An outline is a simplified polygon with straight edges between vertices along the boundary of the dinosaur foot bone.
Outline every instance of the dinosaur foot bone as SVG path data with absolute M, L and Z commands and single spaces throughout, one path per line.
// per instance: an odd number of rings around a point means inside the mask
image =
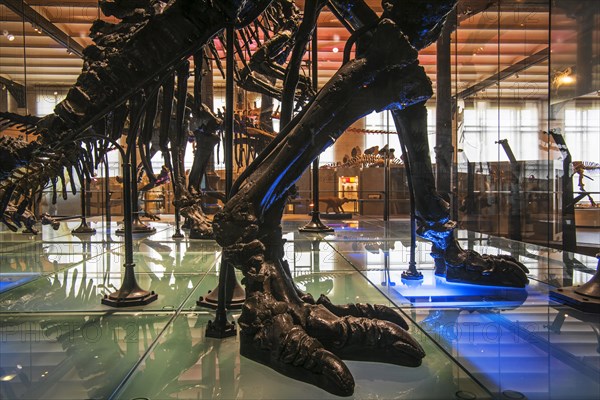
M 409 334 L 405 329 L 391 322 L 376 319 L 360 318 L 350 316 L 338 317 L 322 306 L 303 303 L 295 304 L 277 300 L 269 294 L 255 292 L 248 297 L 239 320 L 241 328 L 241 355 L 266 365 L 286 376 L 312 384 L 334 394 L 342 396 L 350 396 L 354 390 L 354 379 L 342 359 L 350 360 L 383 362 L 412 367 L 419 366 L 425 354 L 422 348 Z
M 527 267 L 510 255 L 494 255 L 480 254 L 474 251 L 462 249 L 454 235 L 455 224 L 451 220 L 444 223 L 437 223 L 426 226 L 422 225 L 417 231 L 420 236 L 433 242 L 431 255 L 435 259 L 436 275 L 445 276 L 447 281 L 491 286 L 524 287 L 529 283 L 526 273 L 530 273 Z

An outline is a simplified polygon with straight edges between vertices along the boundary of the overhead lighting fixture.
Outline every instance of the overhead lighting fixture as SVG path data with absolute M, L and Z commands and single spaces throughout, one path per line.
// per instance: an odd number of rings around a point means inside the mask
M 575 78 L 571 75 L 564 75 L 559 78 L 559 82 L 563 84 L 570 84 L 574 82 L 575 82 Z
M 17 375 L 15 374 L 7 374 L 9 375 L 4 375 L 0 377 L 0 382 L 8 382 L 14 379 Z
M 335 53 L 338 53 L 339 52 L 339 48 L 337 47 L 335 47 L 331 50 Z
M 15 39 L 14 35 L 10 34 L 7 30 L 3 30 L 3 34 L 9 41 L 13 41 Z
M 557 89 L 564 85 L 569 85 L 575 83 L 576 79 L 573 73 L 572 68 L 569 67 L 564 70 L 555 71 L 554 76 L 552 82 L 553 86 Z

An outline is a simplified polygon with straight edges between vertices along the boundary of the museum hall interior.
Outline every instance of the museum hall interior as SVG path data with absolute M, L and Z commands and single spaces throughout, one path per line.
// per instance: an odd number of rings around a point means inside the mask
M 600 0 L 0 0 L 0 399 L 223 399 L 400 399 L 413 400 L 486 399 L 600 399 Z

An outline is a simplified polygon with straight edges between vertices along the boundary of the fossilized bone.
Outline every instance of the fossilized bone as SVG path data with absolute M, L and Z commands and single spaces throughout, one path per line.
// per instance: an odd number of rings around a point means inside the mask
M 0 179 L 4 179 L 9 176 L 11 171 L 18 167 L 31 158 L 31 153 L 33 150 L 33 146 L 29 146 L 27 142 L 20 137 L 2 136 L 0 138 Z
M 384 166 L 387 158 L 377 154 L 378 155 L 368 154 L 363 154 L 344 160 L 341 162 L 323 166 L 322 168 L 347 167 L 379 167 Z M 391 165 L 403 165 L 403 160 L 396 158 L 392 158 L 387 160 Z
M 528 281 L 526 276 L 527 268 L 512 257 L 503 255 L 497 256 L 481 255 L 475 252 L 462 249 L 454 236 L 455 222 L 451 220 L 448 205 L 437 193 L 428 149 L 425 100 L 419 102 L 398 104 L 390 109 L 399 135 L 400 143 L 404 143 L 407 151 L 403 156 L 411 167 L 417 218 L 419 227 L 417 232 L 420 236 L 433 242 L 432 254 L 436 263 L 436 273 L 445 277 L 450 281 L 465 282 L 479 284 L 524 287 Z M 432 25 L 429 19 L 433 8 L 445 9 L 457 1 L 445 0 L 436 0 L 429 2 L 420 2 L 413 0 L 384 0 L 382 4 L 384 9 L 383 17 L 388 17 L 397 22 L 415 49 L 419 50 L 431 44 L 439 35 L 443 24 Z M 362 27 L 376 22 L 376 17 L 365 10 L 361 13 Z M 422 29 L 425 25 L 432 29 Z M 355 30 L 360 25 L 354 24 Z
M 252 28 L 248 27 L 236 31 L 237 39 L 234 43 L 235 51 L 242 64 L 242 69 L 235 63 L 234 68 L 235 80 L 238 86 L 248 91 L 259 93 L 280 100 L 283 96 L 283 90 L 275 83 L 285 80 L 287 71 L 283 66 L 286 62 L 297 40 L 298 29 L 302 20 L 302 13 L 292 0 L 274 0 L 265 11 L 262 16 L 262 23 L 259 24 L 255 22 Z M 300 109 L 315 94 L 308 78 L 301 74 L 294 94 L 297 100 L 296 110 Z M 223 68 L 218 56 L 218 52 L 212 41 L 208 46 L 221 73 L 225 76 Z M 218 37 L 224 49 L 226 46 L 226 39 L 221 33 Z M 254 52 L 249 49 L 254 42 L 257 48 Z M 258 34 L 262 32 L 263 40 Z
M 246 25 L 251 22 L 266 8 L 270 1 L 262 0 L 252 2 L 240 1 L 204 1 L 182 0 L 166 2 L 157 0 L 149 0 L 132 3 L 104 1 L 99 3 L 105 15 L 114 15 L 122 20 L 116 24 L 96 20 L 92 28 L 92 34 L 95 44 L 85 49 L 83 71 L 74 87 L 69 91 L 65 99 L 55 108 L 55 113 L 38 122 L 38 129 L 44 133 L 38 137 L 39 150 L 33 153 L 33 160 L 27 167 L 25 175 L 31 176 L 26 180 L 22 179 L 23 172 L 15 171 L 13 176 L 0 183 L 0 198 L 4 201 L 0 210 L 4 216 L 10 200 L 16 202 L 18 211 L 26 209 L 28 202 L 18 200 L 29 197 L 61 172 L 51 168 L 45 171 L 40 167 L 47 161 L 58 166 L 58 151 L 63 157 L 72 150 L 65 150 L 65 145 L 79 142 L 86 135 L 85 131 L 92 126 L 103 135 L 110 124 L 118 127 L 106 134 L 120 136 L 125 116 L 122 104 L 140 93 L 147 99 L 151 99 L 154 93 L 167 77 L 172 75 L 175 67 L 200 48 L 232 21 L 239 27 Z M 87 164 L 92 167 L 94 159 L 86 157 Z M 83 171 L 87 176 L 92 169 L 88 168 Z M 108 121 L 107 116 L 112 112 L 112 121 Z
M 327 197 L 321 198 L 320 196 L 319 201 L 324 203 L 326 204 L 325 211 L 325 212 L 329 212 L 329 210 L 336 213 L 343 213 L 345 212 L 342 207 L 342 205 L 349 201 L 351 201 L 350 200 L 346 198 L 332 197 Z
M 266 154 L 258 159 L 248 175 L 234 186 L 239 189 L 214 220 L 213 226 L 217 240 L 224 248 L 224 260 L 241 269 L 245 277 L 247 299 L 240 317 L 242 354 L 270 366 L 284 374 L 310 382 L 336 394 L 349 395 L 353 390 L 353 378 L 341 360 L 345 358 L 396 363 L 404 365 L 419 365 L 424 354 L 419 345 L 396 324 L 371 318 L 340 316 L 334 308 L 322 307 L 300 297 L 290 278 L 289 269 L 283 257 L 280 223 L 287 191 L 311 162 L 355 121 L 373 111 L 391 110 L 408 152 L 408 160 L 415 168 L 415 193 L 421 235 L 433 241 L 436 261 L 448 279 L 478 283 L 523 286 L 527 281 L 524 266 L 508 256 L 485 256 L 461 250 L 453 236 L 454 223 L 449 219 L 447 204 L 436 194 L 427 142 L 425 101 L 432 95 L 431 83 L 418 63 L 417 51 L 437 39 L 445 17 L 455 4 L 454 0 L 441 0 L 424 3 L 407 1 L 383 1 L 384 13 L 380 18 L 362 8 L 354 16 L 362 23 L 356 27 L 357 58 L 346 62 L 302 113 L 288 124 Z M 365 3 L 337 1 L 340 10 L 352 13 L 358 9 L 347 6 Z
M 128 28 L 114 27 L 128 33 L 124 37 L 117 37 L 111 46 L 99 47 L 104 42 L 99 39 L 97 48 L 85 51 L 90 55 L 78 84 L 58 107 L 56 114 L 44 120 L 48 132 L 44 140 L 53 136 L 62 143 L 71 142 L 84 135 L 84 130 L 103 118 L 107 110 L 114 109 L 126 99 L 133 97 L 137 103 L 132 112 L 137 125 L 143 114 L 140 104 L 147 103 L 164 79 L 172 75 L 172 71 L 159 73 L 180 62 L 182 55 L 189 55 L 203 39 L 207 40 L 236 15 L 241 22 L 252 20 L 267 2 L 211 2 L 210 6 L 205 2 L 180 0 L 169 3 L 165 9 L 154 18 L 152 12 L 136 14 L 137 19 L 127 19 Z M 325 330 L 334 329 L 342 334 L 339 338 L 327 335 L 320 338 L 324 344 L 341 356 L 376 359 L 383 355 L 394 357 L 393 362 L 417 366 L 422 356 L 421 348 L 404 330 L 407 326 L 402 317 L 388 308 L 364 305 L 334 306 L 323 296 L 315 304 L 290 302 L 296 310 L 316 311 L 297 316 L 303 326 L 309 321 L 317 331 L 322 323 Z M 285 327 L 289 345 L 300 344 L 302 349 L 299 353 L 288 347 L 273 360 L 283 366 L 292 359 L 317 373 L 313 375 L 321 382 L 322 372 L 334 379 L 322 381 L 321 385 L 334 392 L 346 394 L 352 389 L 351 377 L 343 364 L 331 353 L 323 349 L 320 343 L 306 336 L 289 314 L 276 313 L 272 320 L 273 329 Z M 246 279 L 251 289 L 248 301 L 248 310 L 255 303 L 266 309 L 273 305 L 259 302 L 260 295 L 256 290 L 256 281 L 247 274 Z M 273 285 L 280 285 L 282 294 L 286 293 L 286 275 L 273 276 Z M 275 226 L 272 231 L 267 224 L 261 228 L 268 230 L 277 244 L 281 242 L 281 230 Z M 273 247 L 273 258 L 278 264 L 278 268 L 284 268 L 278 244 Z M 243 344 L 242 353 L 260 360 L 259 354 L 251 354 L 253 345 Z M 244 342 L 248 340 L 251 329 L 246 311 L 244 326 Z M 291 300 L 301 301 L 295 287 L 289 286 Z M 381 340 L 372 345 L 368 332 L 374 332 Z M 172 43 L 190 43 L 187 49 L 173 48 Z M 159 39 L 152 43 L 141 41 L 143 37 Z M 374 316 L 392 321 L 388 322 L 366 318 Z M 364 345 L 369 348 L 367 352 L 355 351 Z M 285 199 L 283 195 L 276 203 L 283 204 Z M 102 39 L 112 34 L 110 28 Z M 304 356 L 303 351 L 315 349 Z M 135 143 L 130 139 L 129 148 Z M 128 86 L 135 90 L 127 91 Z M 320 358 L 321 362 L 312 363 Z M 203 25 L 208 20 L 211 24 Z M 224 7 L 228 12 L 222 13 Z
M 39 121 L 40 118 L 32 116 L 24 116 L 17 114 L 8 112 L 0 114 L 0 132 L 6 129 L 10 128 L 14 128 L 26 134 L 33 133 L 37 130 L 36 125 Z
M 236 83 L 246 90 L 252 90 L 281 99 L 282 92 L 271 81 L 285 78 L 285 70 L 279 65 L 284 63 L 291 49 L 291 45 L 300 20 L 299 9 L 290 0 L 277 0 L 265 12 L 263 20 L 272 21 L 272 25 L 265 23 L 256 25 L 256 30 L 246 28 L 236 31 L 239 39 L 235 43 L 236 50 L 240 55 L 245 67 L 236 74 Z M 185 177 L 182 173 L 182 153 L 186 142 L 179 141 L 176 153 L 171 145 L 172 157 L 180 160 L 173 165 L 175 200 L 185 217 L 191 221 L 191 238 L 209 238 L 212 234 L 209 222 L 203 214 L 199 200 L 203 194 L 199 189 L 200 178 L 205 172 L 211 153 L 216 143 L 216 131 L 223 131 L 220 126 L 222 122 L 207 109 L 200 106 L 199 114 L 204 114 L 203 121 L 204 126 L 195 135 L 197 143 L 202 142 L 201 151 L 196 154 L 189 182 L 186 190 L 182 181 Z M 275 135 L 253 126 L 248 126 L 243 119 L 239 117 L 234 126 L 235 162 L 238 168 L 248 165 Z M 299 76 L 299 88 L 295 97 L 300 105 L 304 104 L 306 98 L 313 95 L 308 81 L 304 76 Z M 252 54 L 249 49 L 249 38 L 253 38 L 259 45 L 258 49 Z M 267 39 L 261 44 L 256 31 L 260 28 Z M 181 125 L 174 129 L 182 139 Z M 212 48 L 212 42 L 208 42 L 213 54 L 217 54 L 216 49 Z M 196 75 L 197 88 L 202 77 Z M 249 62 L 245 62 L 245 52 L 250 56 Z M 225 43 L 224 37 L 219 35 L 220 42 Z M 170 137 L 171 143 L 177 141 L 176 137 Z M 270 38 L 271 31 L 275 32 L 274 36 Z M 244 46 L 239 45 L 240 40 L 244 42 Z
M 135 110 L 139 120 L 135 127 L 140 131 L 137 145 L 142 156 L 142 166 L 150 180 L 150 188 L 158 183 L 149 161 L 157 150 L 159 141 L 166 158 L 165 162 L 170 167 L 177 206 L 191 224 L 193 237 L 211 237 L 210 224 L 202 212 L 200 199 L 203 197 L 198 185 L 204 172 L 214 145 L 214 131 L 210 133 L 206 129 L 220 129 L 220 123 L 210 111 L 193 101 L 187 101 L 188 106 L 194 110 L 194 120 L 201 119 L 204 126 L 200 127 L 201 132 L 192 129 L 201 150 L 197 155 L 187 187 L 183 170 L 183 153 L 185 149 L 187 132 L 183 132 L 187 123 L 189 113 L 184 105 L 176 106 L 170 121 L 163 116 L 161 123 L 161 139 L 150 138 L 156 130 L 152 129 L 153 114 L 162 109 L 156 107 L 157 97 L 151 94 L 155 87 L 152 83 L 144 88 L 144 105 L 138 105 L 146 110 Z M 154 17 L 162 14 L 172 6 L 163 1 L 139 1 L 134 3 L 105 1 L 101 2 L 102 9 L 108 16 L 112 15 L 122 20 L 117 24 L 112 24 L 102 21 L 95 21 L 90 35 L 96 44 L 87 49 L 84 70 L 89 68 L 93 70 L 94 60 L 115 55 L 122 47 L 127 45 L 127 39 L 134 37 L 137 29 L 141 29 Z M 245 127 L 236 132 L 236 149 L 238 149 L 237 164 L 247 164 L 265 147 L 266 141 L 274 137 L 271 133 Z M 62 132 L 65 127 L 54 128 L 55 116 L 46 117 L 40 125 L 36 117 L 9 116 L 11 118 L 1 126 L 18 125 L 24 133 L 43 132 L 44 142 L 50 142 L 56 138 L 54 132 Z M 285 0 L 277 1 L 278 7 L 272 7 L 264 18 L 269 19 L 276 23 L 272 28 L 284 37 L 288 37 L 290 30 L 298 19 L 298 10 L 292 2 Z M 251 59 L 249 66 L 259 70 L 268 77 L 274 74 L 273 70 L 265 67 L 265 63 L 283 62 L 287 53 L 284 48 L 290 44 L 284 44 L 275 50 L 270 41 L 266 41 Z M 117 129 L 113 126 L 110 135 L 118 137 L 118 132 L 123 126 L 126 114 L 122 106 L 122 112 L 113 119 L 121 121 Z M 106 118 L 94 124 L 102 133 L 110 123 Z M 264 24 L 258 24 L 256 29 L 261 29 L 267 34 Z M 9 215 L 13 215 L 18 209 L 11 206 Z M 109 77 L 109 73 L 100 67 L 100 71 Z M 196 76 L 196 86 L 201 80 L 201 76 Z M 162 98 L 162 104 L 167 103 L 167 99 Z M 167 72 L 160 80 L 166 80 Z M 156 146 L 150 147 L 151 140 Z M 188 71 L 180 67 L 179 71 Z M 34 218 L 29 225 L 34 225 Z M 238 47 L 240 52 L 246 50 Z M 37 189 L 32 187 L 30 193 Z M 71 90 L 71 94 L 79 92 Z M 243 82 L 249 82 L 248 78 Z
M 242 354 L 269 365 L 281 372 L 308 381 L 337 394 L 347 395 L 353 392 L 353 379 L 340 358 L 391 362 L 406 365 L 419 365 L 423 356 L 421 347 L 397 324 L 371 318 L 336 315 L 327 308 L 301 300 L 290 279 L 283 255 L 280 221 L 287 191 L 313 159 L 357 119 L 375 110 L 380 110 L 392 104 L 424 102 L 431 94 L 431 86 L 417 62 L 417 54 L 393 20 L 383 18 L 374 28 L 372 44 L 358 52 L 358 58 L 345 64 L 309 105 L 301 117 L 284 128 L 285 137 L 258 165 L 225 207 L 224 212 L 216 215 L 213 225 L 218 242 L 223 245 L 225 259 L 240 268 L 245 275 L 247 299 L 240 318 Z
M 61 194 L 63 198 L 67 197 L 68 186 L 65 175 L 65 170 L 70 178 L 71 191 L 76 194 L 75 176 L 81 181 L 85 179 L 89 181 L 94 162 L 94 155 L 100 154 L 101 150 L 90 144 L 81 147 L 63 148 L 59 146 L 55 149 L 45 148 L 37 141 L 28 144 L 19 138 L 3 137 L 0 141 L 0 195 L 0 205 L 2 209 L 1 220 L 8 228 L 15 231 L 24 225 L 26 232 L 37 233 L 35 226 L 37 219 L 30 209 L 34 202 L 41 200 L 41 191 L 47 182 L 51 182 L 52 190 L 52 201 L 55 202 L 58 195 L 57 186 L 59 179 L 62 184 Z M 52 225 L 54 229 L 58 229 L 58 225 L 52 217 L 45 215 L 42 219 L 43 223 Z M 47 176 L 47 180 L 39 181 L 40 175 Z M 25 127 L 23 128 L 31 132 L 33 128 Z
M 27 174 L 18 174 L 16 168 L 31 165 L 31 169 L 36 170 L 35 155 L 34 149 L 39 149 L 45 140 L 46 131 L 40 128 L 40 118 L 30 116 L 24 117 L 9 113 L 0 113 L 0 118 L 3 122 L 1 128 L 16 126 L 21 132 L 41 136 L 29 145 L 21 140 L 8 137 L 0 137 L 0 161 L 1 167 L 0 178 L 6 178 L 15 181 L 24 181 L 27 187 Z M 96 166 L 98 161 L 102 159 L 102 155 L 111 150 L 113 146 L 107 142 L 103 143 L 93 152 L 88 152 L 75 149 L 78 145 L 67 141 L 61 145 L 55 146 L 53 150 L 48 150 L 48 154 L 58 154 L 59 156 L 51 158 L 46 155 L 40 159 L 46 162 L 36 167 L 54 171 L 59 171 L 63 188 L 61 193 L 64 199 L 67 195 L 67 184 L 60 167 L 67 168 L 69 175 L 72 192 L 76 194 L 75 182 L 77 177 L 81 185 L 84 174 L 75 175 L 72 171 L 68 171 L 77 158 L 81 158 L 82 168 L 84 164 L 91 172 Z M 156 152 L 156 148 L 150 148 L 151 142 L 158 142 L 158 135 L 153 135 L 152 125 L 148 125 L 150 134 L 143 128 L 139 135 L 138 146 L 142 159 L 140 173 L 136 175 L 141 183 L 142 172 L 146 172 L 149 180 L 140 190 L 148 190 L 169 181 L 168 177 L 156 177 L 152 171 L 150 160 Z M 20 215 L 16 206 L 8 204 L 4 222 L 13 230 L 19 227 L 20 223 L 24 223 L 28 231 L 35 232 L 34 225 L 37 221 L 26 205 L 24 209 L 24 215 Z M 102 132 L 109 136 L 115 136 L 106 125 L 114 119 L 110 114 L 106 119 L 95 125 Z M 56 203 L 57 197 L 57 178 L 49 174 L 52 184 L 52 204 Z M 29 188 L 30 195 L 37 195 L 37 191 L 42 188 L 33 180 L 33 186 Z M 52 219 L 48 215 L 41 220 L 45 223 L 53 223 Z M 186 113 L 186 119 L 195 119 L 195 114 Z M 121 115 L 121 124 L 119 130 L 123 127 L 126 114 Z M 20 204 L 28 204 L 23 201 L 29 197 L 24 194 Z M 130 130 L 137 130 L 130 123 Z M 71 157 L 62 157 L 66 154 L 71 154 Z M 138 132 L 129 132 L 135 136 Z M 24 118 L 28 123 L 21 122 Z M 11 171 L 14 176 L 10 177 Z M 70 160 L 70 163 L 63 163 Z
M 578 186 L 582 194 L 585 193 L 589 200 L 592 207 L 597 207 L 597 205 L 592 197 L 585 189 L 584 178 L 589 178 L 587 179 L 594 180 L 585 174 L 585 170 L 600 170 L 600 164 L 595 162 L 573 161 L 573 168 L 576 174 L 578 174 Z
M 273 15 L 274 25 L 271 29 L 275 34 L 267 38 L 250 57 L 247 63 L 242 59 L 244 66 L 239 72 L 236 80 L 238 85 L 246 90 L 261 93 L 280 100 L 283 94 L 281 89 L 276 86 L 273 80 L 285 81 L 286 77 L 286 69 L 282 66 L 287 60 L 291 50 L 297 39 L 297 34 L 302 18 L 302 14 L 296 5 L 291 0 L 275 0 L 271 6 L 275 14 Z M 304 76 L 300 76 L 296 96 L 301 106 L 306 100 L 314 96 L 310 80 Z M 269 33 L 263 30 L 265 34 Z
M 393 115 L 405 132 L 409 161 L 424 168 L 417 180 L 426 185 L 416 195 L 423 236 L 434 240 L 436 253 L 447 268 L 459 270 L 472 280 L 487 283 L 506 272 L 515 274 L 515 280 L 522 284 L 523 270 L 509 258 L 486 258 L 466 253 L 455 244 L 447 208 L 434 190 L 426 139 L 424 102 L 432 95 L 431 84 L 417 60 L 417 51 L 437 37 L 444 17 L 454 4 L 453 0 L 431 0 L 429 8 L 415 9 L 412 1 L 384 1 L 384 16 L 371 21 L 364 2 L 335 0 L 334 4 L 349 26 L 357 21 L 353 42 L 357 45 L 356 59 L 348 61 L 303 111 L 286 126 L 237 186 L 239 190 L 215 218 L 214 228 L 218 241 L 224 248 L 224 260 L 241 269 L 245 279 L 247 298 L 240 318 L 242 354 L 270 366 L 283 374 L 313 383 L 336 394 L 350 395 L 354 387 L 353 377 L 341 359 L 382 361 L 404 365 L 419 365 L 424 354 L 422 348 L 406 331 L 407 325 L 399 314 L 388 308 L 364 305 L 333 306 L 325 297 L 313 302 L 310 296 L 301 295 L 291 281 L 289 268 L 283 258 L 283 245 L 280 222 L 288 190 L 312 161 L 356 120 L 374 110 L 403 109 Z M 57 108 L 57 114 L 46 121 L 49 130 L 61 140 L 76 139 L 84 130 L 142 88 L 149 95 L 165 76 L 164 72 L 188 56 L 231 21 L 242 25 L 253 20 L 269 2 L 173 0 L 159 13 L 137 14 L 113 46 L 88 50 L 88 59 L 77 85 Z M 309 33 L 322 1 L 308 2 L 311 11 L 306 28 Z M 427 158 L 418 158 L 424 151 Z

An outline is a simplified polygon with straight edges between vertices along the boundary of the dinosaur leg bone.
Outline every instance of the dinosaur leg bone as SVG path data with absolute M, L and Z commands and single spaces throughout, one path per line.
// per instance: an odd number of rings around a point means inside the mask
M 413 366 L 419 365 L 425 353 L 401 326 L 389 321 L 349 316 L 340 317 L 323 305 L 307 303 L 301 300 L 282 259 L 283 251 L 280 222 L 287 191 L 311 162 L 356 120 L 372 111 L 403 106 L 424 100 L 431 96 L 431 84 L 416 60 L 417 54 L 390 20 L 383 20 L 377 28 L 373 47 L 361 58 L 347 63 L 321 91 L 289 133 L 245 180 L 244 184 L 226 205 L 223 212 L 215 216 L 213 227 L 217 240 L 224 248 L 223 257 L 243 271 L 247 297 L 239 322 L 242 329 L 241 352 L 248 357 L 269 365 L 285 375 L 310 382 L 336 394 L 349 395 L 353 392 L 353 378 L 340 358 L 377 361 Z M 360 307 L 341 307 L 339 313 L 361 312 Z
M 398 130 L 402 130 L 408 153 L 408 161 L 411 166 L 416 210 L 419 226 L 417 231 L 420 236 L 433 242 L 432 255 L 435 260 L 437 275 L 445 275 L 448 281 L 471 283 L 485 285 L 524 287 L 528 281 L 526 274 L 528 270 L 524 265 L 512 257 L 503 255 L 498 256 L 482 255 L 473 251 L 462 249 L 454 236 L 455 222 L 450 219 L 448 205 L 437 193 L 430 159 L 426 125 L 427 112 L 423 103 L 400 110 L 394 110 L 392 114 Z
M 240 195 L 246 192 L 259 203 L 255 204 L 260 214 L 287 192 L 289 188 L 299 177 L 308 165 L 326 148 L 332 145 L 350 124 L 370 112 L 391 107 L 397 107 L 423 101 L 431 96 L 430 82 L 422 68 L 416 64 L 416 51 L 400 42 L 395 50 L 396 59 L 391 66 L 379 61 L 386 56 L 375 49 L 369 52 L 366 57 L 347 63 L 321 91 L 301 119 L 287 136 L 260 164 L 251 178 L 245 181 L 245 186 L 240 189 Z M 387 23 L 380 30 L 380 34 L 394 34 L 393 24 Z M 380 36 L 383 41 L 388 40 Z

